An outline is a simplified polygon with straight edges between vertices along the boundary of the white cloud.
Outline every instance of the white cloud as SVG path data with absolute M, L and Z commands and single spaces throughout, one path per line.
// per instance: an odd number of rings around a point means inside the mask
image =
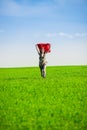
M 75 33 L 69 34 L 71 33 L 58 32 L 60 33 L 48 33 L 47 32 L 46 37 L 59 37 L 57 36 L 63 37 L 72 38 L 76 38 L 87 37 L 87 33 L 83 32 L 85 33 Z
M 75 33 L 75 37 L 87 37 L 87 33 Z
M 60 36 L 68 37 L 69 38 L 73 38 L 73 35 L 71 34 L 60 32 L 59 35 Z
M 71 34 L 66 33 L 62 32 L 58 32 L 60 33 L 47 33 L 46 36 L 49 37 L 58 37 L 59 36 L 64 37 L 73 38 L 73 35 Z

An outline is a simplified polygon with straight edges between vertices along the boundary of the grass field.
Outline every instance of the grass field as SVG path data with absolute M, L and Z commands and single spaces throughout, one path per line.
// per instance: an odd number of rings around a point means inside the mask
M 87 130 L 87 66 L 67 66 L 57 67 L 53 66 L 55 67 L 47 67 L 47 76 L 44 80 L 41 76 L 40 78 L 39 68 L 35 67 L 27 68 L 16 68 L 0 69 L 0 130 Z

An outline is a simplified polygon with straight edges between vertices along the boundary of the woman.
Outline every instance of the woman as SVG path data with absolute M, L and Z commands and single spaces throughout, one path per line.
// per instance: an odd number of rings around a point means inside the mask
M 41 74 L 41 76 L 45 78 L 46 76 L 46 62 L 47 64 L 46 57 L 46 51 L 45 53 L 44 48 L 40 49 L 39 50 L 38 45 L 36 45 L 36 49 L 38 53 L 39 57 L 39 66 Z

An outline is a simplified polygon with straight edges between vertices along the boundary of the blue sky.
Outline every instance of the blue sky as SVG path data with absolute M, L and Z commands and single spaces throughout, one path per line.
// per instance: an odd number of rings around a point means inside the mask
M 47 57 L 48 65 L 87 65 L 87 1 L 85 0 L 0 0 L 0 67 L 12 67 L 33 66 L 38 66 L 38 55 L 35 48 L 35 44 L 41 42 L 47 42 L 51 43 L 51 53 L 47 54 Z

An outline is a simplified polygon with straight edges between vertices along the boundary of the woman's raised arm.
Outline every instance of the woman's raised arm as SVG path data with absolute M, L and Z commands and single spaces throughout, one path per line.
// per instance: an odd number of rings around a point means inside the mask
M 40 54 L 40 51 L 37 44 L 35 45 L 36 47 L 36 51 L 37 49 L 38 54 Z

